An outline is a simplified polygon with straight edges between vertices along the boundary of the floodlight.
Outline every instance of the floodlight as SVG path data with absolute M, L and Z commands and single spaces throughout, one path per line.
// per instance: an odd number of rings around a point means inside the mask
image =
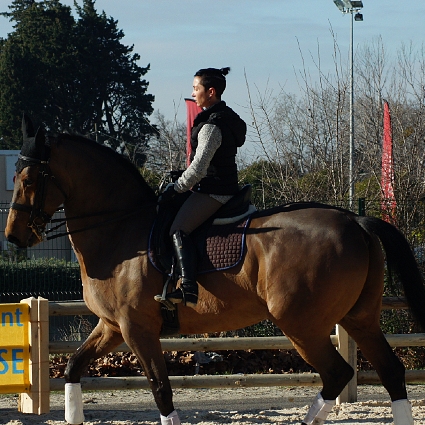
M 356 13 L 354 17 L 354 20 L 357 21 L 363 21 L 363 14 L 360 13 Z
M 348 13 L 354 9 L 359 9 L 363 8 L 363 2 L 359 0 L 333 0 L 336 5 L 340 11 L 344 13 Z
M 351 3 L 351 7 L 357 9 L 363 8 L 363 4 L 362 1 L 356 1 L 350 0 L 349 3 Z
M 336 5 L 341 12 L 345 12 L 345 8 L 344 4 L 342 0 L 333 0 Z

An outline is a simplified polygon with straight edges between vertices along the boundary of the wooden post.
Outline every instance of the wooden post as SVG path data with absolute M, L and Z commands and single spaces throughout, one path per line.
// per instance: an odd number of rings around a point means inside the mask
M 49 369 L 49 307 L 48 300 L 40 297 L 36 299 L 33 297 L 20 301 L 29 305 L 30 309 L 29 339 L 30 351 L 29 373 L 30 385 L 29 392 L 20 394 L 19 403 L 19 411 L 24 413 L 41 414 L 50 413 L 50 392 Z
M 357 401 L 357 345 L 355 342 L 341 326 L 337 324 L 336 329 L 336 333 L 338 336 L 338 345 L 337 349 L 346 362 L 353 368 L 354 372 L 354 376 L 349 382 L 343 390 L 340 395 L 337 399 L 337 404 L 340 404 L 344 402 L 352 403 Z

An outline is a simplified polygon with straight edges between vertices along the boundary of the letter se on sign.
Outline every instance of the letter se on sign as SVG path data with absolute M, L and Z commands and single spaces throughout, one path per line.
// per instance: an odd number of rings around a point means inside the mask
M 20 303 L 18 304 L 0 304 L 0 393 L 25 392 L 29 390 L 29 343 L 28 339 L 29 325 L 29 304 Z

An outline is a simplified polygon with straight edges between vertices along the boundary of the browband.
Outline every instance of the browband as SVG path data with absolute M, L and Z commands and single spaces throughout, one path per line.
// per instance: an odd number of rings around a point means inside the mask
M 19 154 L 18 157 L 20 159 L 27 162 L 33 162 L 43 164 L 47 164 L 50 162 L 47 160 L 44 161 L 39 159 L 29 157 Z

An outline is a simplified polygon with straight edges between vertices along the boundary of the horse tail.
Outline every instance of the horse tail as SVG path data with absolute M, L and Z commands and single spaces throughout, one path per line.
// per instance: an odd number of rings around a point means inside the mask
M 375 234 L 379 239 L 385 251 L 388 275 L 390 286 L 392 283 L 392 276 L 394 275 L 398 278 L 402 285 L 406 299 L 412 314 L 423 330 L 425 330 L 425 288 L 422 275 L 410 246 L 404 235 L 394 226 L 380 219 L 372 217 L 356 216 L 355 221 L 368 233 Z

